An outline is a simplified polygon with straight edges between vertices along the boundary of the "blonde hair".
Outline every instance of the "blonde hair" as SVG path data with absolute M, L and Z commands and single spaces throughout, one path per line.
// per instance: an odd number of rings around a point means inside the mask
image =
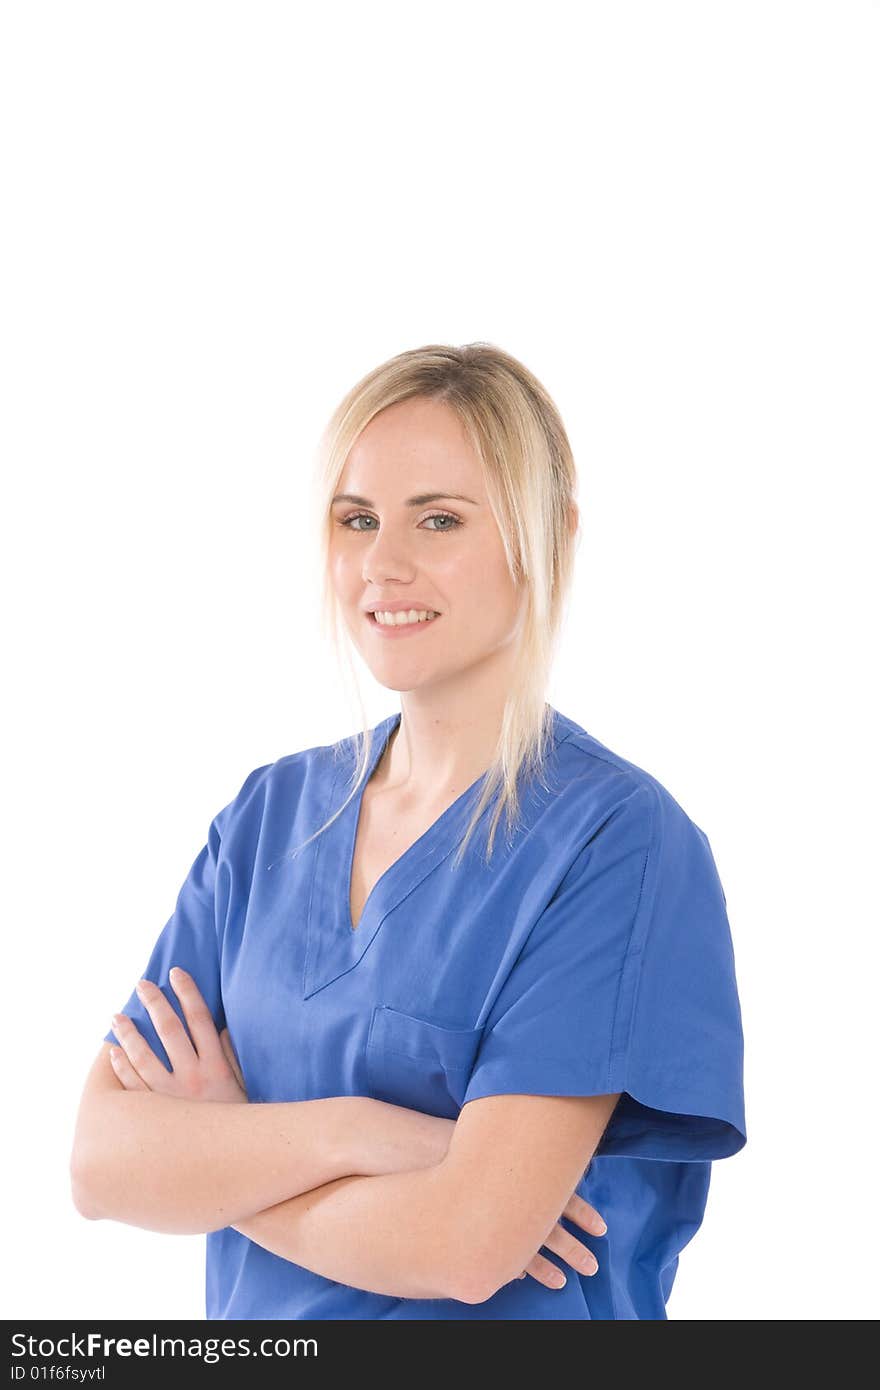
M 543 777 L 552 732 L 552 714 L 544 694 L 571 584 L 577 537 L 572 510 L 576 481 L 572 452 L 559 412 L 545 388 L 521 362 L 492 344 L 477 342 L 458 347 L 434 344 L 400 353 L 369 372 L 349 390 L 332 415 L 322 435 L 318 451 L 318 492 L 324 527 L 321 550 L 324 561 L 322 608 L 338 657 L 344 649 L 351 674 L 350 643 L 341 643 L 340 609 L 330 580 L 329 549 L 332 527 L 331 504 L 349 452 L 360 433 L 382 409 L 416 396 L 441 401 L 456 412 L 482 465 L 489 502 L 501 536 L 513 581 L 524 586 L 524 611 L 516 651 L 514 669 L 495 754 L 483 780 L 482 791 L 459 847 L 457 864 L 489 802 L 499 793 L 488 836 L 487 863 L 491 858 L 498 821 L 506 811 L 508 832 L 514 827 L 520 811 L 518 777 Z M 299 849 L 327 829 L 346 807 L 365 779 L 371 761 L 372 735 L 359 698 L 362 728 L 356 736 L 357 754 L 348 794 L 339 809 Z M 335 757 L 350 740 L 334 746 Z

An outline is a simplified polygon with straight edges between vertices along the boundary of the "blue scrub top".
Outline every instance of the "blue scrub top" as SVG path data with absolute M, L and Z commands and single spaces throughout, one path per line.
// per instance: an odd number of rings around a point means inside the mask
M 608 1222 L 604 1238 L 591 1237 L 565 1218 L 563 1224 L 596 1252 L 600 1272 L 583 1276 L 542 1248 L 568 1275 L 563 1290 L 549 1290 L 529 1276 L 511 1281 L 484 1303 L 390 1297 L 340 1283 L 285 1260 L 229 1227 L 206 1235 L 206 1317 L 217 1319 L 663 1319 L 681 1251 L 702 1223 L 713 1161 L 736 1153 L 744 1146 L 743 1035 L 726 901 L 707 837 L 658 781 L 551 707 L 554 733 L 544 779 L 522 784 L 522 824 L 508 844 L 502 817 L 488 868 L 483 858 L 490 803 L 459 867 L 451 864 L 484 781 L 474 782 L 378 880 L 353 931 L 349 905 L 350 872 L 363 787 L 332 826 L 295 857 L 289 854 L 343 802 L 355 760 L 356 737 L 288 755 L 250 772 L 235 798 L 217 814 L 142 974 L 157 984 L 183 1019 L 167 974 L 175 963 L 193 974 L 220 1030 L 228 1025 L 252 1103 L 360 1094 L 454 1119 L 470 1100 L 498 1093 L 579 1094 L 624 1093 L 577 1190 Z M 123 1007 L 166 1066 L 169 1060 L 145 1008 L 133 990 Z M 373 729 L 371 773 L 401 717 L 396 712 Z

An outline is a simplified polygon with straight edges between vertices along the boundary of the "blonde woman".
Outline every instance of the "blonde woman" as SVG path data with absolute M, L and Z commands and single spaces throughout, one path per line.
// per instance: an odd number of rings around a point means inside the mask
M 741 1019 L 727 906 L 707 837 L 656 778 L 608 748 L 544 698 L 571 577 L 578 529 L 574 466 L 566 432 L 548 392 L 520 362 L 490 344 L 408 350 L 370 372 L 340 403 L 321 441 L 327 603 L 377 681 L 400 695 L 400 711 L 340 742 L 291 753 L 253 771 L 213 822 L 139 982 L 107 1035 L 84 1088 L 71 1162 L 74 1199 L 81 1213 L 167 1232 L 207 1232 L 206 1311 L 208 1319 L 663 1319 L 680 1253 L 703 1219 L 712 1163 L 745 1144 Z

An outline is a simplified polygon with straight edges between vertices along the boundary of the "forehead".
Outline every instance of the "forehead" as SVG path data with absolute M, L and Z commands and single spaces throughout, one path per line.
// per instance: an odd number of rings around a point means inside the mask
M 373 418 L 360 434 L 349 452 L 339 483 L 339 488 L 373 497 L 373 491 L 392 495 L 398 490 L 448 490 L 484 494 L 481 463 L 458 416 L 447 404 L 436 400 L 416 398 L 389 406 Z

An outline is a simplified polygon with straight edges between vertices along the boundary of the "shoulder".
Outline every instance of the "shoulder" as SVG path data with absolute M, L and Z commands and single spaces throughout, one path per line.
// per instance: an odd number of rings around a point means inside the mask
M 702 938 L 714 933 L 723 950 L 728 947 L 727 899 L 708 836 L 659 777 L 612 750 L 584 730 L 571 724 L 559 748 L 563 786 L 560 800 L 569 799 L 569 823 L 573 812 L 578 835 L 574 856 L 564 886 L 578 887 L 602 881 L 604 898 L 612 900 L 616 888 L 638 904 L 632 941 L 640 951 L 649 921 L 658 942 L 675 934 L 683 941 L 691 931 Z
M 332 785 L 346 761 L 346 751 L 349 740 L 341 740 L 333 744 L 317 745 L 282 755 L 275 759 L 252 768 L 245 774 L 236 792 L 218 815 L 226 830 L 245 822 L 260 819 L 277 808 L 286 813 L 305 796 L 310 799 L 326 793 Z
M 659 777 L 605 744 L 571 719 L 558 715 L 560 735 L 556 751 L 560 794 L 567 805 L 567 810 L 576 814 L 588 839 L 601 827 L 615 826 L 632 830 L 647 843 L 658 847 L 667 837 L 694 836 L 708 843 L 704 832 L 665 783 Z

